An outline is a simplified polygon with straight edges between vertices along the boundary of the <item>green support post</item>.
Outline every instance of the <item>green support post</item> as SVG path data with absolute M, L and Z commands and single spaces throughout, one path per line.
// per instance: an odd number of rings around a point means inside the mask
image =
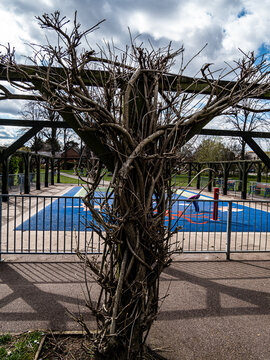
M 263 164 L 259 163 L 257 165 L 257 182 L 261 182 L 261 175 L 262 169 L 262 165 Z
M 239 173 L 239 180 L 238 191 L 241 191 L 242 193 L 243 183 L 242 185 L 243 177 L 243 168 L 241 163 L 240 162 L 236 165 L 238 165 Z
M 209 162 L 209 166 L 210 170 L 209 168 L 208 181 L 208 191 L 211 192 L 212 190 L 212 175 L 213 177 L 211 166 L 212 168 L 212 164 L 210 163 Z
M 55 172 L 54 165 L 54 158 L 52 158 L 50 159 L 51 167 L 51 185 L 54 185 L 54 170 Z
M 40 156 L 38 155 L 37 154 L 35 159 L 36 163 L 36 190 L 40 190 L 41 185 L 40 182 L 41 178 L 40 177 Z
M 58 159 L 57 166 L 57 183 L 58 183 L 62 182 L 60 180 L 60 159 Z
M 229 174 L 229 165 L 225 163 L 223 167 L 223 195 L 227 195 L 228 180 Z
M 191 183 L 190 185 L 192 178 L 192 165 L 193 164 L 189 163 L 188 172 L 188 184 L 190 187 Z
M 247 166 L 245 162 L 243 163 L 242 172 L 242 184 L 241 199 L 244 199 L 245 201 L 247 194 Z
M 3 157 L 2 160 L 2 194 L 9 194 L 8 179 L 9 181 L 9 163 L 10 157 Z M 3 201 L 6 202 L 8 198 L 4 196 L 3 197 Z
M 24 192 L 25 194 L 29 194 L 30 192 L 30 155 L 28 153 L 24 153 L 26 154 L 23 154 L 24 163 L 25 163 L 24 180 Z
M 49 160 L 46 156 L 45 161 L 45 182 L 44 186 L 47 187 L 49 186 Z
M 200 183 L 201 177 L 199 174 L 197 177 L 196 188 L 199 189 L 200 189 Z M 198 164 L 197 167 L 197 174 L 200 173 L 201 169 L 201 164 Z

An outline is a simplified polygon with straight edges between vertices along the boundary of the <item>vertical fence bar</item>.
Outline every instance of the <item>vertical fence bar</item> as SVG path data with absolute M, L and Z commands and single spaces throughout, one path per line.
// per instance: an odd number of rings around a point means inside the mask
M 13 250 L 15 254 L 16 251 L 16 247 L 17 231 L 17 196 L 15 196 L 14 199 L 14 239 Z
M 10 196 L 8 196 L 7 203 L 6 202 L 7 206 L 7 237 L 6 241 L 7 245 L 6 246 L 7 252 L 9 248 L 9 228 L 10 212 Z
M 71 236 L 70 247 L 70 251 L 72 254 L 73 242 L 73 215 L 74 201 L 73 203 L 74 198 L 72 196 L 71 201 Z
M 28 200 L 28 204 L 29 208 L 28 210 L 29 216 L 28 214 L 29 218 L 28 223 L 29 223 L 28 228 L 28 253 L 32 252 L 31 251 L 31 240 L 30 236 L 31 230 L 31 197 L 29 197 Z
M 267 248 L 268 237 L 268 233 L 266 230 L 265 248 L 266 251 Z M 266 222 L 266 229 L 268 229 L 268 214 L 266 218 L 267 219 Z M 269 207 L 267 202 L 267 204 L 267 215 L 268 213 Z
M 52 228 L 53 220 L 52 213 L 53 215 L 52 210 L 52 197 L 50 197 L 50 239 L 49 250 L 51 254 L 52 250 Z
M 36 216 L 35 214 L 36 218 L 36 222 L 35 227 L 36 225 L 35 241 L 35 253 L 39 252 L 38 251 L 38 196 L 36 199 L 36 210 L 35 212 Z
M 42 240 L 43 240 L 42 243 L 42 253 L 44 253 L 45 249 L 45 208 L 46 208 L 45 204 L 46 206 L 45 201 L 45 195 L 43 198 L 43 225 Z
M 0 194 L 0 263 L 2 260 L 1 256 L 2 252 L 2 197 Z
M 63 250 L 64 254 L 66 251 L 66 217 L 67 213 L 66 215 L 67 198 L 65 196 L 64 201 L 64 205 L 65 203 L 64 208 L 64 234 L 63 241 L 64 239 Z
M 79 200 L 78 215 L 78 236 L 77 241 L 78 239 L 77 247 L 80 252 L 80 223 L 81 219 L 80 221 L 81 217 L 81 206 L 82 198 L 80 197 L 77 199 Z
M 21 214 L 22 214 L 21 221 L 21 225 L 22 223 L 21 228 L 21 252 L 23 252 L 23 240 L 24 224 L 24 197 L 22 197 L 22 207 Z
M 86 254 L 88 252 L 87 239 L 87 214 L 88 216 L 87 212 L 88 208 L 86 206 L 85 210 L 85 214 L 84 225 L 85 226 L 84 229 L 85 233 L 84 234 L 84 248 Z M 93 248 L 90 250 L 93 251 Z
M 232 201 L 231 201 L 229 202 L 228 203 L 227 223 L 227 240 L 226 255 L 226 259 L 229 260 L 230 260 L 230 256 L 231 238 L 231 234 L 232 216 Z
M 56 252 L 59 253 L 59 203 L 60 199 L 58 197 L 57 202 L 57 235 L 56 248 Z

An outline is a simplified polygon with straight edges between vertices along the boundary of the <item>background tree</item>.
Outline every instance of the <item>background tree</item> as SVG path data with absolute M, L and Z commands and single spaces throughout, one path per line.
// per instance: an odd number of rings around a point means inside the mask
M 24 120 L 31 120 L 33 121 L 42 119 L 42 114 L 43 112 L 41 107 L 38 102 L 34 101 L 28 101 L 23 107 L 21 114 Z M 41 131 L 40 131 L 29 141 L 29 145 L 32 151 L 36 153 L 41 150 L 44 144 L 43 137 Z
M 200 162 L 209 162 L 222 161 L 233 160 L 235 159 L 235 155 L 234 153 L 228 145 L 228 147 L 224 144 L 223 144 L 221 140 L 215 139 L 204 139 L 194 152 L 194 157 L 195 161 Z
M 53 157 L 61 148 L 59 138 L 62 132 L 62 129 L 52 128 L 50 129 L 44 129 L 41 131 L 42 135 L 46 140 L 44 142 L 49 145 L 50 150 Z M 55 121 L 61 121 L 62 119 L 60 115 L 55 111 L 52 110 L 46 106 L 42 106 L 43 111 L 42 112 L 42 117 L 44 120 Z
M 9 163 L 9 170 L 10 174 L 17 174 L 19 171 L 19 157 L 15 155 L 11 157 Z
M 237 64 L 235 72 L 241 71 L 232 84 L 213 79 L 208 65 L 201 69 L 203 79 L 200 84 L 208 89 L 208 99 L 201 97 L 197 79 L 192 80 L 183 76 L 184 67 L 180 68 L 178 75 L 168 75 L 177 58 L 183 56 L 183 48 L 173 51 L 170 45 L 163 49 L 146 49 L 131 42 L 131 47 L 122 52 L 109 46 L 96 54 L 93 49 L 83 50 L 80 44 L 96 26 L 82 32 L 75 16 L 73 26 L 67 26 L 67 20 L 57 12 L 49 16 L 45 14 L 38 18 L 42 28 L 55 31 L 57 38 L 56 45 L 47 44 L 38 48 L 32 60 L 34 65 L 46 63 L 47 67 L 29 67 L 16 64 L 13 52 L 8 50 L 1 58 L 1 64 L 9 73 L 9 80 L 21 77 L 29 84 L 29 90 L 38 90 L 37 100 L 42 100 L 50 104 L 50 108 L 64 118 L 99 159 L 91 169 L 92 180 L 84 201 L 93 218 L 89 225 L 104 241 L 103 253 L 99 261 L 89 260 L 85 254 L 78 254 L 92 272 L 100 289 L 99 295 L 93 299 L 90 290 L 87 305 L 96 318 L 98 331 L 91 335 L 85 324 L 81 321 L 88 334 L 93 337 L 97 353 L 108 359 L 136 359 L 143 353 L 143 347 L 151 326 L 157 315 L 159 302 L 159 279 L 162 272 L 171 262 L 171 239 L 179 227 L 171 222 L 171 207 L 175 198 L 171 186 L 171 177 L 180 148 L 212 119 L 248 96 L 257 96 L 269 89 L 267 67 L 264 63 L 256 63 L 254 57 L 248 57 Z M 95 192 L 103 174 L 103 163 L 113 173 L 111 184 L 99 205 L 99 212 L 94 205 Z M 16 81 L 15 86 L 21 85 Z
M 265 102 L 257 99 L 244 99 L 236 106 L 231 109 L 227 112 L 227 123 L 234 129 L 240 131 L 269 131 L 270 125 L 270 120 L 267 111 Z M 242 136 L 239 140 L 241 146 L 240 155 L 241 160 L 245 159 L 246 146 L 246 142 Z M 262 111 L 266 109 L 266 112 Z
M 37 152 L 41 150 L 44 146 L 44 144 L 47 144 L 53 156 L 60 150 L 61 146 L 59 139 L 63 131 L 62 129 L 53 128 L 49 129 L 44 128 L 39 133 L 34 136 L 33 140 L 30 140 L 30 146 L 33 151 Z M 59 114 L 52 110 L 50 108 L 45 102 L 30 101 L 25 104 L 21 113 L 24 119 L 36 121 L 35 120 L 62 121 L 62 119 Z

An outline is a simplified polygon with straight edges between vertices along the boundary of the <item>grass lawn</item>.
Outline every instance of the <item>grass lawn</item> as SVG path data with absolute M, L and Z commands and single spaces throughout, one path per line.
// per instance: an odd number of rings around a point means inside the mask
M 33 359 L 38 348 L 41 340 L 44 334 L 41 332 L 36 331 L 32 332 L 28 332 L 17 335 L 13 335 L 7 334 L 0 335 L 0 360 L 31 360 Z
M 71 178 L 66 176 L 60 175 L 60 183 L 69 184 L 85 184 L 86 182 L 79 179 L 79 183 L 78 180 L 78 179 Z M 55 183 L 57 183 L 57 175 L 55 175 L 54 178 Z
M 186 187 L 188 184 L 188 175 L 187 173 L 185 174 L 181 174 L 173 175 L 172 180 L 172 184 L 177 186 L 180 187 Z M 60 176 L 60 182 L 65 184 L 85 184 L 85 182 L 79 179 L 79 183 L 78 183 L 78 179 L 74 179 L 67 176 L 61 175 Z M 248 178 L 248 183 L 252 182 L 256 182 L 257 178 L 257 174 L 251 175 L 249 173 Z M 75 170 L 72 169 L 68 170 L 61 170 L 61 173 L 65 173 L 67 174 L 74 175 L 74 171 Z M 112 177 L 110 173 L 109 172 L 104 175 L 104 181 L 110 181 Z M 263 175 L 261 181 L 263 183 L 270 182 L 270 177 Z M 196 187 L 197 181 L 197 177 L 191 184 L 192 187 Z M 240 179 L 236 176 L 230 176 L 229 179 L 238 180 Z M 201 177 L 208 178 L 208 173 L 206 172 L 201 175 Z M 56 184 L 57 180 L 57 175 L 55 175 L 54 179 Z M 41 173 L 45 173 L 45 169 L 41 169 Z M 192 174 L 192 178 L 196 175 L 194 174 L 196 173 Z
M 36 331 L 14 335 L 8 334 L 0 335 L 0 360 L 33 360 L 37 354 L 39 360 L 69 360 L 76 359 L 81 360 L 98 359 L 94 354 L 94 350 L 93 345 L 90 340 L 85 337 L 80 335 L 57 334 L 46 334 Z M 144 360 L 156 360 L 161 358 L 152 350 L 146 347 L 146 351 L 143 357 Z M 39 348 L 40 342 L 42 344 L 40 350 Z

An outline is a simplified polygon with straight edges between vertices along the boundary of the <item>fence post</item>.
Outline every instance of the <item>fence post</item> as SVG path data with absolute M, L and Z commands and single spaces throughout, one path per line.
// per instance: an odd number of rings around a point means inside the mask
M 0 264 L 3 261 L 1 257 L 2 251 L 2 197 L 0 194 Z
M 226 258 L 228 260 L 230 260 L 231 241 L 231 234 L 232 216 L 232 201 L 231 201 L 229 202 L 228 203 L 227 221 L 227 240 Z

